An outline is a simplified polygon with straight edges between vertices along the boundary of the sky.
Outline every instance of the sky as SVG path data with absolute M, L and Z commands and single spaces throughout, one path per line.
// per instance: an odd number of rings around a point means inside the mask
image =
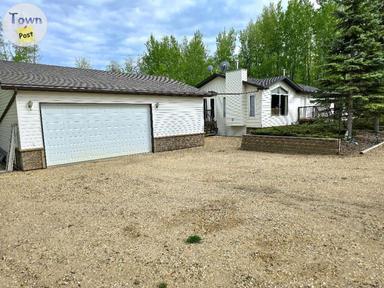
M 26 1 L 0 0 L 0 18 L 14 5 L 20 3 L 30 3 L 39 6 L 44 12 L 48 19 L 48 33 L 40 44 L 40 63 L 67 66 L 74 66 L 76 58 L 83 57 L 88 58 L 94 68 L 104 69 L 111 60 L 122 62 L 129 57 L 135 60 L 145 52 L 145 43 L 151 34 L 158 38 L 167 35 L 174 35 L 181 40 L 184 36 L 189 37 L 197 30 L 203 33 L 205 42 L 211 54 L 215 51 L 215 38 L 220 31 L 233 27 L 237 30 L 245 28 L 249 21 L 256 19 L 262 10 L 263 6 L 276 0 L 176 0 L 172 1 L 158 0 L 34 0 Z

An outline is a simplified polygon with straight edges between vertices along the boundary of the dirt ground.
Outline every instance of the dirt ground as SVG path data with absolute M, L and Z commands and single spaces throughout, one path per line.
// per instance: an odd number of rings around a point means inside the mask
M 157 287 L 162 281 L 170 287 L 384 287 L 384 148 L 363 156 L 300 156 L 239 151 L 240 138 L 207 138 L 205 147 L 180 151 L 135 156 L 24 173 L 0 174 L 0 287 Z M 204 238 L 201 244 L 186 244 L 185 239 L 194 233 Z

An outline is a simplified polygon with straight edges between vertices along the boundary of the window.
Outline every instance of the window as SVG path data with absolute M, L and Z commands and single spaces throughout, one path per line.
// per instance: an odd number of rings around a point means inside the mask
M 226 97 L 224 97 L 223 100 L 223 116 L 225 119 L 226 115 Z
M 254 117 L 256 116 L 255 113 L 256 115 L 255 106 L 255 95 L 251 95 L 249 99 L 249 115 L 250 117 Z
M 214 98 L 211 98 L 210 100 L 210 104 L 211 116 L 213 120 L 215 117 L 215 102 Z
M 285 89 L 278 87 L 280 88 L 277 88 L 272 91 L 271 104 L 271 112 L 272 116 L 284 116 L 288 115 L 288 91 L 284 90 Z

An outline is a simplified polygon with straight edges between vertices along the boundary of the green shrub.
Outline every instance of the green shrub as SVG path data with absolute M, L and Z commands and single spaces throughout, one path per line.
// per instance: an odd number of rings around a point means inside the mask
M 261 135 L 284 136 L 305 137 L 328 138 L 338 138 L 344 135 L 346 130 L 345 131 L 344 125 L 340 125 L 339 129 L 339 122 L 331 122 L 317 121 L 317 122 L 286 126 L 270 127 L 266 128 L 254 129 L 250 130 L 249 133 L 255 135 Z
M 374 119 L 371 117 L 359 117 L 361 118 L 356 118 L 353 123 L 354 129 L 363 130 L 374 130 Z M 384 119 L 381 119 L 381 126 L 384 122 L 383 121 Z
M 164 282 L 160 282 L 162 283 L 159 283 L 157 287 L 160 288 L 167 288 L 168 285 Z
M 189 244 L 194 244 L 199 243 L 203 240 L 202 239 L 200 236 L 196 235 L 192 235 L 188 237 L 185 242 Z

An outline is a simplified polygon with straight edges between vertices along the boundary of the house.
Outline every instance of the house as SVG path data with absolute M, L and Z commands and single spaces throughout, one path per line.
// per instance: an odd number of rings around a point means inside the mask
M 203 97 L 207 97 L 212 94 L 164 77 L 122 74 L 96 70 L 0 61 L 0 151 L 9 152 L 11 128 L 17 124 L 16 158 L 18 167 L 23 170 L 38 169 L 56 165 L 139 153 L 156 152 L 187 148 L 204 145 Z
M 230 136 L 240 136 L 246 133 L 247 128 L 258 128 L 276 126 L 290 125 L 298 122 L 299 118 L 306 118 L 311 117 L 312 113 L 311 95 L 318 90 L 314 87 L 298 84 L 284 76 L 262 79 L 255 79 L 248 77 L 246 69 L 231 71 L 224 74 L 213 74 L 196 86 L 203 90 L 216 92 L 217 96 L 207 97 L 204 98 L 204 105 L 206 122 L 215 122 L 217 126 L 217 131 L 219 135 Z

